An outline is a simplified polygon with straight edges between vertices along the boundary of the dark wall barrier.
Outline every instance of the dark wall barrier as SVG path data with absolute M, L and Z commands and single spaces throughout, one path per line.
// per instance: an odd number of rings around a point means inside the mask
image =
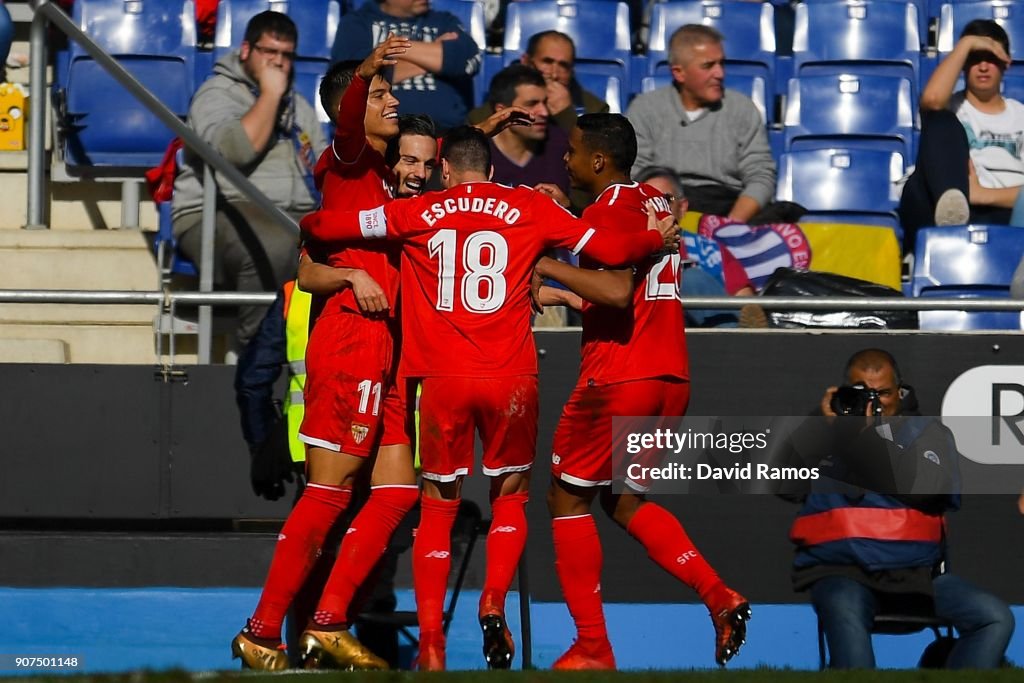
M 264 577 L 275 535 L 272 530 L 237 534 L 254 527 L 251 520 L 281 520 L 288 514 L 290 497 L 272 503 L 253 496 L 248 486 L 248 455 L 241 436 L 232 388 L 233 367 L 188 367 L 187 382 L 163 383 L 150 368 L 138 366 L 46 366 L 0 365 L 0 415 L 0 585 L 27 586 L 56 585 L 258 585 Z M 856 350 L 870 346 L 884 347 L 898 358 L 904 379 L 916 387 L 923 414 L 938 414 L 943 406 L 971 406 L 977 415 L 991 415 L 995 395 L 1002 396 L 1001 413 L 1024 412 L 1024 346 L 1016 336 L 973 336 L 771 333 L 740 334 L 696 333 L 689 336 L 693 390 L 690 415 L 803 415 L 816 406 L 826 386 L 840 383 L 844 361 Z M 724 577 L 759 602 L 791 602 L 802 598 L 790 592 L 788 527 L 797 508 L 771 496 L 665 496 L 659 501 L 679 515 L 691 536 Z M 1016 578 L 1024 573 L 1024 522 L 1011 495 L 970 497 L 951 519 L 952 564 L 955 570 L 1017 604 L 1024 603 L 1024 588 Z M 534 599 L 559 600 L 544 494 L 549 474 L 550 444 L 561 408 L 577 378 L 579 335 L 571 332 L 538 333 L 542 392 L 538 455 L 531 495 L 529 561 Z M 610 601 L 665 602 L 694 599 L 646 559 L 638 544 L 597 514 L 605 547 L 605 595 Z M 468 486 L 465 494 L 486 509 L 486 487 L 478 480 Z M 480 552 L 469 581 L 480 576 Z M 1015 438 L 1006 426 L 1003 439 Z

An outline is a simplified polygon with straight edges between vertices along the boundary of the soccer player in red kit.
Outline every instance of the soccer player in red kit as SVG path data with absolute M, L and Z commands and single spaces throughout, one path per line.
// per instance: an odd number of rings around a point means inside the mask
M 298 437 L 307 444 L 307 486 L 282 529 L 260 601 L 245 629 L 233 641 L 233 651 L 248 667 L 275 670 L 288 667 L 280 645 L 281 625 L 286 612 L 319 555 L 326 534 L 349 504 L 354 478 L 368 456 L 376 452 L 369 500 L 353 521 L 344 542 L 312 621 L 299 642 L 305 656 L 319 663 L 326 657 L 340 667 L 387 668 L 387 664 L 360 644 L 347 630 L 347 610 L 355 591 L 378 560 L 396 526 L 419 498 L 403 403 L 395 387 L 397 321 L 393 314 L 398 285 L 398 251 L 385 244 L 306 244 L 316 258 L 335 268 L 333 274 L 343 280 L 351 273 L 362 273 L 362 280 L 346 280 L 348 286 L 330 295 L 310 334 L 306 359 L 305 415 Z M 390 84 L 377 73 L 408 48 L 409 40 L 392 36 L 360 64 L 339 64 L 328 71 L 320 89 L 325 110 L 339 112 L 334 140 L 316 165 L 315 180 L 323 195 L 323 206 L 336 209 L 369 208 L 391 199 L 393 176 L 383 157 L 389 140 L 398 134 L 397 100 L 390 93 Z M 358 285 L 384 295 L 387 306 L 379 313 L 363 313 L 358 302 L 362 293 Z M 310 265 L 300 269 L 300 286 L 315 291 L 307 282 Z
M 653 229 L 640 236 L 616 237 L 593 230 L 542 194 L 526 187 L 511 188 L 490 182 L 490 149 L 486 137 L 477 129 L 462 127 L 451 130 L 442 145 L 442 177 L 447 191 L 391 203 L 368 212 L 314 212 L 301 221 L 304 231 L 317 240 L 392 238 L 403 240 L 402 288 L 403 366 L 406 376 L 421 379 L 420 438 L 423 484 L 422 515 L 414 546 L 413 570 L 420 629 L 420 669 L 444 669 L 443 603 L 450 566 L 450 534 L 458 507 L 462 478 L 472 472 L 474 431 L 479 430 L 483 448 L 483 472 L 491 477 L 492 526 L 488 538 L 486 573 L 479 614 L 484 634 L 484 652 L 490 668 L 509 668 L 514 648 L 504 618 L 504 602 L 526 540 L 525 506 L 537 432 L 537 357 L 530 325 L 529 283 L 534 263 L 545 248 L 566 247 L 616 265 L 640 260 L 668 245 L 678 247 L 678 237 L 672 219 L 648 219 Z
M 548 500 L 552 517 L 557 571 L 566 601 L 579 633 L 576 642 L 552 666 L 556 669 L 614 669 L 615 661 L 605 626 L 600 589 L 602 549 L 590 508 L 599 491 L 603 509 L 646 548 L 650 558 L 680 581 L 695 589 L 710 611 L 716 631 L 715 660 L 723 666 L 743 644 L 750 607 L 744 598 L 726 586 L 692 543 L 678 520 L 660 505 L 644 500 L 644 482 L 624 481 L 628 492 L 615 495 L 612 490 L 612 416 L 680 416 L 686 413 L 690 391 L 683 311 L 678 299 L 679 252 L 652 257 L 631 270 L 581 270 L 545 257 L 537 266 L 538 276 L 555 278 L 584 298 L 582 356 L 579 380 L 564 409 L 554 437 L 552 479 Z M 636 157 L 636 135 L 629 121 L 619 114 L 589 114 L 578 118 L 565 159 L 572 185 L 597 197 L 583 213 L 583 220 L 603 230 L 641 238 L 645 234 L 648 207 L 656 208 L 659 216 L 671 215 L 669 204 L 656 188 L 631 181 L 628 173 Z M 541 303 L 558 303 L 558 294 L 550 292 L 551 298 L 541 297 Z M 600 267 L 583 256 L 581 266 Z

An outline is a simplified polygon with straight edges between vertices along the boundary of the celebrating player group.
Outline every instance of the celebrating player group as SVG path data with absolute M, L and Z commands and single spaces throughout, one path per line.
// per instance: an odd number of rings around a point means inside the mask
M 307 446 L 307 485 L 282 529 L 259 603 L 231 648 L 248 668 L 279 671 L 290 665 L 280 634 L 285 615 L 320 555 L 327 533 L 348 507 L 356 479 L 369 478 L 370 497 L 350 524 L 325 587 L 294 652 L 308 668 L 380 669 L 388 666 L 349 631 L 359 589 L 379 561 L 399 522 L 418 501 L 422 510 L 411 553 L 420 637 L 418 669 L 445 670 L 444 601 L 451 564 L 451 532 L 460 505 L 461 481 L 474 471 L 474 435 L 482 442 L 482 474 L 489 478 L 492 521 L 486 547 L 486 572 L 478 611 L 487 666 L 510 669 L 515 647 L 505 619 L 505 599 L 527 540 L 526 510 L 531 468 L 537 447 L 538 369 L 531 325 L 532 309 L 566 303 L 583 308 L 583 349 L 579 381 L 563 411 L 553 445 L 549 496 L 557 571 L 578 639 L 552 666 L 557 669 L 615 669 L 615 660 L 605 625 L 600 586 L 602 552 L 590 505 L 596 496 L 612 519 L 642 544 L 653 561 L 694 590 L 709 609 L 715 633 L 714 659 L 723 666 L 742 646 L 751 612 L 747 600 L 724 584 L 670 512 L 645 498 L 643 481 L 625 481 L 625 493 L 612 493 L 612 416 L 620 415 L 680 416 L 686 412 L 690 390 L 682 308 L 678 299 L 680 252 L 678 228 L 660 191 L 629 179 L 637 141 L 630 123 L 618 114 L 586 114 L 571 133 L 565 162 L 572 185 L 594 199 L 578 219 L 569 211 L 566 196 L 554 185 L 511 187 L 491 182 L 491 135 L 509 126 L 531 125 L 530 113 L 510 106 L 476 127 L 458 126 L 437 141 L 425 116 L 400 116 L 385 73 L 410 46 L 408 39 L 391 35 L 362 62 L 339 62 L 324 77 L 320 99 L 337 123 L 335 137 L 317 165 L 315 180 L 323 196 L 322 208 L 304 219 L 299 283 L 321 299 L 306 356 L 305 415 L 299 435 Z M 547 256 L 556 247 L 580 256 L 580 269 Z M 438 156 L 442 191 L 423 193 Z M 417 488 L 412 445 L 418 443 L 421 483 Z M 416 430 L 410 409 L 418 392 L 419 424 Z M 568 289 L 537 286 L 541 278 L 556 280 Z

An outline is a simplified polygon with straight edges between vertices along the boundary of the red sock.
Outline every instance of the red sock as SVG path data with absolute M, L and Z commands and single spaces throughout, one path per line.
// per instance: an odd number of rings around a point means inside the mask
M 424 496 L 421 500 L 421 519 L 413 542 L 413 576 L 421 641 L 424 633 L 435 635 L 442 634 L 444 603 L 451 563 L 451 532 L 460 504 L 460 499 L 448 500 L 435 499 Z
M 664 508 L 651 502 L 645 502 L 640 506 L 627 527 L 627 531 L 643 545 L 654 562 L 678 579 L 695 590 L 703 601 L 707 602 L 707 596 L 722 583 L 718 575 L 698 551 L 677 518 Z
M 599 646 L 608 642 L 608 638 L 603 610 L 600 584 L 603 561 L 602 548 L 593 516 L 587 515 L 553 518 L 552 525 L 557 573 L 568 608 L 577 628 L 579 641 L 586 645 Z
M 418 486 L 404 485 L 373 487 L 366 503 L 351 523 L 342 543 L 339 553 L 314 615 L 314 622 L 322 626 L 336 626 L 347 627 L 347 613 L 354 595 L 384 553 L 395 529 L 419 498 Z
M 506 596 L 510 587 L 525 546 L 527 534 L 527 522 L 525 512 L 525 505 L 528 499 L 528 492 L 500 495 L 492 501 L 492 521 L 487 538 L 485 578 L 480 603 L 480 616 L 499 611 L 503 616 Z
M 351 489 L 313 484 L 309 484 L 289 515 L 279 535 L 273 558 L 260 600 L 249 624 L 252 635 L 263 638 L 280 639 L 283 619 L 294 597 L 307 577 L 321 549 L 325 537 L 332 525 L 348 506 L 352 493 Z

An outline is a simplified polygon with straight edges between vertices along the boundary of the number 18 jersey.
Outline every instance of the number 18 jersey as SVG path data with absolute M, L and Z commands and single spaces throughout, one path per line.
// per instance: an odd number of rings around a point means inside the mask
M 403 335 L 403 372 L 410 377 L 448 376 L 485 377 L 537 374 L 537 359 L 530 323 L 530 280 L 536 259 L 546 248 L 563 247 L 618 265 L 638 260 L 657 250 L 662 242 L 656 230 L 626 237 L 603 233 L 571 215 L 546 196 L 528 187 L 514 188 L 488 182 L 473 182 L 406 200 L 395 201 L 373 211 L 360 212 L 360 232 L 364 238 L 385 237 L 404 240 L 401 273 L 401 296 Z

